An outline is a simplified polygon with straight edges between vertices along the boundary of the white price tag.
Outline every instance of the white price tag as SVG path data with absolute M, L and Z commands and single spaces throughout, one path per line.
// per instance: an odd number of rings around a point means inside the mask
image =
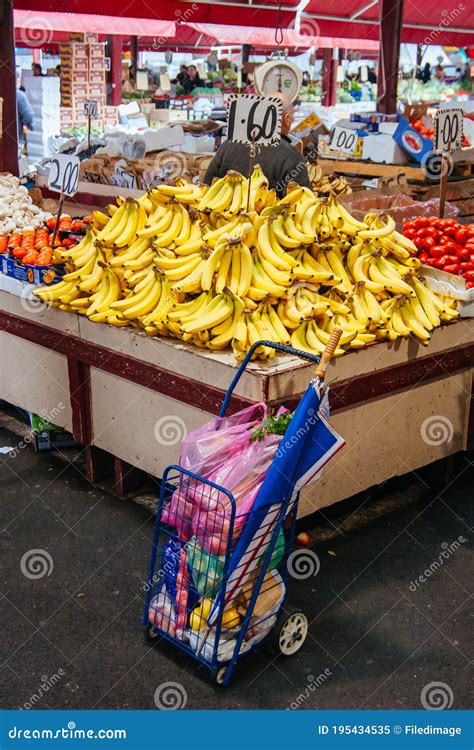
M 229 141 L 250 145 L 254 143 L 260 146 L 279 146 L 281 135 L 282 103 L 280 99 L 249 94 L 237 95 L 233 94 L 228 97 L 228 124 L 227 137 Z
M 78 187 L 80 164 L 80 159 L 76 156 L 59 154 L 50 160 L 50 168 L 48 178 L 48 188 L 54 192 L 63 193 L 67 196 L 72 197 L 76 192 Z
M 439 109 L 436 113 L 434 119 L 434 149 L 437 151 L 454 151 L 460 149 L 462 141 L 464 113 L 461 108 L 450 107 Z
M 98 115 L 98 105 L 97 101 L 89 100 L 84 103 L 84 115 L 92 119 L 96 119 Z
M 331 132 L 329 143 L 330 149 L 341 151 L 352 154 L 356 150 L 358 139 L 357 131 L 351 129 L 338 126 L 334 126 Z

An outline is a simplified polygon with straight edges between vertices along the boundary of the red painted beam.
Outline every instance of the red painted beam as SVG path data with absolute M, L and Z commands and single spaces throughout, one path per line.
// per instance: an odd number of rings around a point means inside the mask
M 380 0 L 380 44 L 378 68 L 377 111 L 385 113 L 395 113 L 397 109 L 397 94 L 399 63 L 404 0 Z
M 16 91 L 15 49 L 14 40 L 13 5 L 11 0 L 0 0 L 0 97 L 3 101 L 3 115 L 0 121 L 0 171 L 10 172 L 15 175 L 19 174 L 18 155 L 18 137 Z
M 122 36 L 114 36 L 108 37 L 107 48 L 108 54 L 111 59 L 111 68 L 109 76 L 109 91 L 107 99 L 107 103 L 111 106 L 119 106 L 122 102 Z
M 337 69 L 339 62 L 337 50 L 326 48 L 323 52 L 322 85 L 322 102 L 323 106 L 333 106 L 336 104 L 337 96 Z

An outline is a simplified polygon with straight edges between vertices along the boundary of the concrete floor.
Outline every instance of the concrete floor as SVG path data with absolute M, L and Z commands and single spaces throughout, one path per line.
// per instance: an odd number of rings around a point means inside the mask
M 310 634 L 302 651 L 295 657 L 274 659 L 259 651 L 239 664 L 230 687 L 223 691 L 210 684 L 206 674 L 169 646 L 150 647 L 143 639 L 140 622 L 153 523 L 152 514 L 131 502 L 124 503 L 89 486 L 79 466 L 69 465 L 53 453 L 36 454 L 30 445 L 17 450 L 16 456 L 0 456 L 1 600 L 1 707 L 155 709 L 155 690 L 166 681 L 178 683 L 187 708 L 286 709 L 422 708 L 422 688 L 439 681 L 454 709 L 468 708 L 472 679 L 469 673 L 469 640 L 473 619 L 468 571 L 473 509 L 473 463 L 461 456 L 454 481 L 443 492 L 430 491 L 412 476 L 401 494 L 413 492 L 409 502 L 389 504 L 389 512 L 347 525 L 331 539 L 326 531 L 312 547 L 320 559 L 319 575 L 290 584 L 289 601 L 302 607 L 310 618 Z M 34 548 L 48 553 L 49 575 L 33 579 L 22 574 L 21 558 Z M 17 447 L 20 440 L 14 421 L 0 413 L 0 446 Z M 414 583 L 428 567 L 441 559 L 424 582 Z M 422 491 L 412 492 L 413 482 Z

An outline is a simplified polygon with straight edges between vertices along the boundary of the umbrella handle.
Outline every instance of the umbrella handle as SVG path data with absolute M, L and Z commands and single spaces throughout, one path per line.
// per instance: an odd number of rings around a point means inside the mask
M 327 367 L 333 356 L 343 332 L 340 327 L 335 327 L 332 332 L 315 372 L 316 376 L 324 380 L 326 373 Z

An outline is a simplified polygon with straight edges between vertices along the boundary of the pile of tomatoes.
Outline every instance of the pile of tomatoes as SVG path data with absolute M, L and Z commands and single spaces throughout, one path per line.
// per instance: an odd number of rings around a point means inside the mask
M 454 219 L 444 219 L 437 217 L 418 217 L 417 219 L 404 223 L 403 234 L 414 242 L 418 250 L 417 254 L 422 263 L 463 277 L 466 282 L 467 288 L 474 288 L 474 224 L 462 225 Z
M 69 214 L 61 214 L 58 231 L 63 232 L 84 233 L 91 220 L 90 216 L 85 217 L 84 219 L 76 218 L 73 219 Z M 53 233 L 55 227 L 57 218 L 56 216 L 52 216 L 46 221 L 46 225 Z

